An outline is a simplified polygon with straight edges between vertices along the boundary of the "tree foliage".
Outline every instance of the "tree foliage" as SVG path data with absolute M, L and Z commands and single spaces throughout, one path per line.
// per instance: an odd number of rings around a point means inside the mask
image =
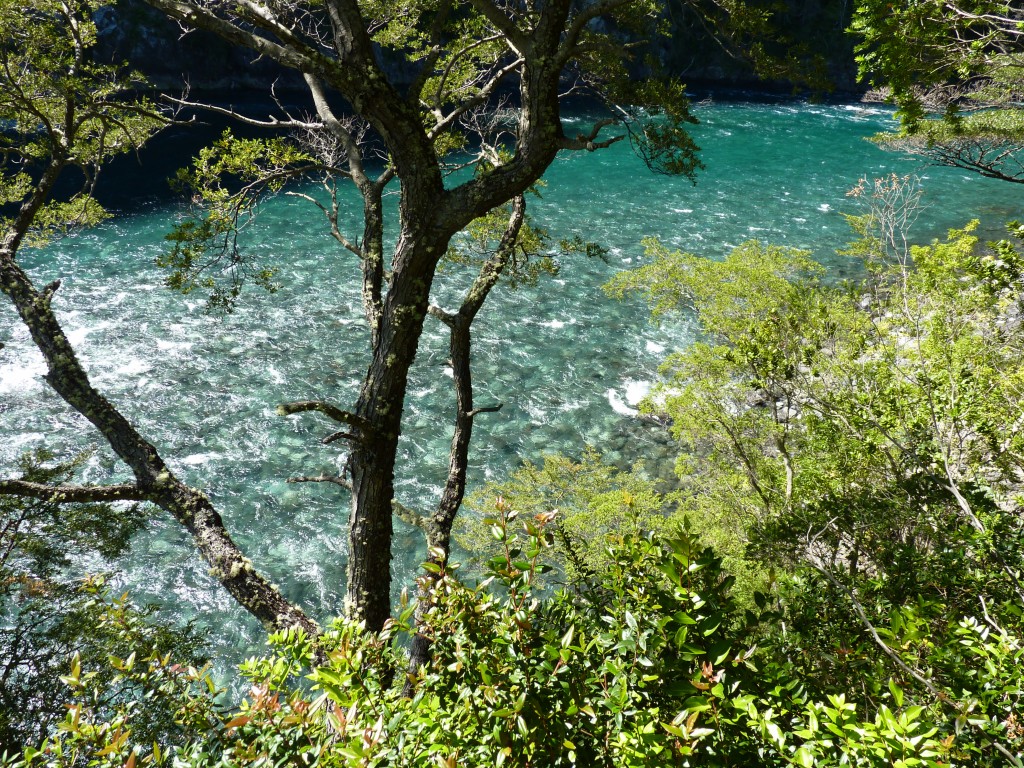
M 881 134 L 875 139 L 883 146 L 919 154 L 943 164 L 970 170 L 986 176 L 1020 184 L 1024 179 L 1021 148 L 1024 143 L 1020 105 L 1021 86 L 1024 82 L 1024 49 L 1020 30 L 1024 17 L 1018 3 L 993 0 L 892 3 L 864 0 L 858 3 L 851 29 L 859 37 L 858 62 L 861 77 L 881 89 L 897 106 L 902 129 L 897 133 Z
M 137 149 L 163 122 L 145 99 L 124 99 L 125 92 L 142 84 L 140 78 L 124 68 L 93 61 L 88 54 L 97 37 L 89 15 L 101 5 L 97 2 L 55 2 L 48 0 L 0 3 L 0 35 L 5 42 L 0 51 L 0 119 L 4 127 L 0 142 L 0 202 L 5 207 L 28 204 L 36 192 L 40 169 L 57 160 L 62 168 L 75 167 L 85 177 L 81 191 L 68 201 L 39 201 L 26 233 L 36 245 L 68 227 L 95 223 L 106 215 L 91 196 L 99 167 L 113 156 Z M 17 222 L 4 217 L 0 222 L 6 231 Z
M 854 221 L 865 237 L 852 249 L 868 257 L 869 279 L 861 286 L 835 287 L 819 284 L 820 268 L 799 252 L 745 244 L 720 263 L 670 252 L 652 243 L 652 263 L 613 282 L 613 291 L 642 287 L 659 313 L 695 307 L 707 338 L 666 361 L 666 381 L 647 406 L 667 412 L 685 450 L 677 469 L 694 490 L 690 508 L 706 510 L 712 521 L 740 511 L 746 527 L 765 539 L 762 549 L 775 557 L 874 572 L 893 564 L 904 575 L 916 570 L 901 565 L 902 553 L 933 556 L 932 543 L 956 530 L 1000 528 L 1002 540 L 1020 527 L 1016 505 L 1020 448 L 1014 429 L 1020 399 L 1022 351 L 1015 331 L 1020 302 L 1018 247 L 1009 239 L 980 252 L 972 224 L 929 246 L 909 246 L 885 224 L 894 214 L 888 203 L 903 192 L 903 180 L 893 179 L 866 193 L 880 209 Z
M 866 213 L 850 219 L 860 238 L 847 252 L 866 258 L 867 279 L 855 285 L 833 286 L 819 282 L 820 268 L 799 252 L 747 243 L 719 263 L 650 245 L 651 263 L 612 282 L 612 291 L 642 290 L 658 313 L 696 310 L 706 338 L 665 362 L 666 381 L 645 406 L 668 415 L 683 452 L 676 467 L 684 486 L 682 503 L 699 529 L 722 541 L 739 522 L 743 529 L 731 552 L 779 569 L 773 595 L 801 652 L 794 660 L 807 686 L 847 690 L 845 702 L 874 709 L 887 697 L 880 681 L 896 675 L 931 703 L 948 695 L 962 727 L 976 710 L 990 713 L 976 747 L 984 752 L 988 737 L 1000 746 L 986 758 L 1002 765 L 1008 750 L 1017 755 L 1014 675 L 1001 670 L 992 685 L 998 696 L 950 694 L 977 677 L 978 656 L 959 654 L 955 638 L 1018 632 L 1022 591 L 1021 447 L 1017 433 L 1024 358 L 1020 344 L 1021 262 L 1018 224 L 1010 224 L 1011 238 L 981 247 L 972 224 L 926 246 L 910 245 L 906 228 L 916 215 L 916 195 L 912 182 L 894 177 L 859 186 L 852 194 L 866 203 Z M 850 684 L 858 678 L 866 682 L 858 694 Z
M 523 516 L 543 516 L 553 537 L 553 545 L 543 551 L 542 561 L 553 570 L 552 579 L 576 588 L 608 567 L 606 541 L 609 534 L 623 535 L 666 530 L 682 520 L 672 520 L 673 494 L 660 492 L 639 464 L 626 473 L 603 462 L 597 449 L 588 448 L 578 462 L 561 455 L 545 456 L 541 465 L 526 462 L 505 480 L 487 483 L 467 498 L 467 515 L 461 519 L 456 532 L 456 539 L 475 558 L 488 559 L 499 554 L 502 548 L 494 526 L 485 522 L 496 497 Z
M 905 608 L 880 630 L 901 660 L 946 663 L 962 671 L 959 678 L 923 691 L 909 675 L 881 671 L 866 702 L 857 689 L 864 679 L 821 679 L 807 673 L 800 637 L 787 630 L 783 615 L 761 595 L 755 611 L 740 611 L 728 594 L 732 580 L 694 534 L 679 530 L 660 536 L 610 535 L 605 571 L 590 576 L 588 590 L 550 594 L 537 589 L 544 551 L 553 545 L 550 516 L 523 516 L 499 499 L 490 518 L 502 551 L 488 562 L 489 580 L 475 587 L 459 581 L 454 565 L 437 568 L 429 582 L 435 598 L 414 631 L 411 605 L 382 634 L 372 635 L 342 618 L 315 643 L 299 630 L 272 635 L 270 653 L 241 666 L 252 687 L 236 709 L 217 710 L 200 674 L 156 660 L 117 663 L 118 668 L 171 695 L 190 736 L 167 750 L 142 744 L 134 728 L 138 711 L 126 703 L 112 718 L 98 718 L 89 701 L 90 682 L 74 671 L 67 677 L 78 696 L 63 726 L 40 746 L 26 749 L 15 766 L 126 765 L 229 766 L 264 764 L 344 766 L 572 766 L 755 765 L 772 766 L 1019 766 L 1023 736 L 1017 718 L 1022 681 L 1019 619 L 1007 629 L 988 617 L 948 618 L 938 633 Z M 415 631 L 432 635 L 435 654 L 416 674 L 415 696 L 404 696 L 389 671 L 402 657 L 401 635 Z M 807 598 L 817 593 L 817 584 L 806 584 Z

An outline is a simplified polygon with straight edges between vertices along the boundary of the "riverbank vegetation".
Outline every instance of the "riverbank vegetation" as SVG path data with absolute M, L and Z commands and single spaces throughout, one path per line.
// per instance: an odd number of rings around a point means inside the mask
M 470 563 L 452 562 L 449 537 L 465 496 L 473 421 L 502 407 L 473 403 L 471 325 L 499 279 L 537 280 L 557 270 L 545 234 L 527 221 L 526 198 L 559 151 L 594 152 L 628 139 L 653 171 L 693 177 L 700 167 L 686 94 L 675 80 L 631 81 L 624 32 L 658 33 L 658 4 L 625 0 L 583 4 L 328 3 L 325 17 L 286 6 L 150 0 L 157 9 L 302 72 L 316 114 L 287 111 L 265 120 L 226 110 L 250 127 L 290 128 L 293 136 L 262 141 L 225 136 L 178 177 L 197 208 L 168 238 L 171 288 L 212 290 L 214 306 L 230 310 L 246 279 L 273 288 L 273 278 L 244 249 L 244 225 L 263 197 L 315 178 L 327 196 L 296 193 L 326 215 L 327 242 L 354 259 L 368 338 L 368 370 L 351 411 L 320 398 L 284 403 L 280 415 L 315 413 L 337 423 L 323 444 L 347 446 L 339 474 L 295 477 L 350 498 L 347 600 L 342 617 L 323 625 L 281 592 L 239 549 L 210 498 L 175 475 L 155 446 L 92 384 L 52 306 L 61 281 L 38 288 L 18 261 L 20 250 L 106 215 L 92 196 L 94 178 L 111 157 L 134 150 L 176 117 L 135 94 L 123 70 L 91 61 L 94 2 L 1 4 L 4 145 L 0 284 L 46 361 L 48 384 L 96 429 L 130 470 L 133 481 L 99 486 L 76 481 L 80 461 L 37 452 L 0 483 L 1 736 L 9 766 L 393 765 L 397 766 L 726 765 L 1002 766 L 1024 764 L 1024 523 L 1022 519 L 1024 227 L 1013 221 L 1004 240 L 982 244 L 972 221 L 929 245 L 910 245 L 918 194 L 911 178 L 866 179 L 851 194 L 852 255 L 863 262 L 862 278 L 837 285 L 806 252 L 751 240 L 717 262 L 648 242 L 645 263 L 606 286 L 612 297 L 644 296 L 656 321 L 682 314 L 700 324 L 700 341 L 668 357 L 643 411 L 677 440 L 676 483 L 665 488 L 637 465 L 627 471 L 603 463 L 597 445 L 576 460 L 553 455 L 479 489 L 461 533 Z M 122 554 L 159 508 L 185 528 L 219 584 L 269 629 L 270 650 L 240 667 L 249 689 L 240 699 L 217 691 L 192 628 L 166 629 L 94 577 L 81 585 L 66 573 L 70 562 L 99 568 Z M 395 502 L 394 487 L 408 373 L 428 318 L 449 329 L 455 412 L 448 474 L 436 509 L 423 511 Z M 390 562 L 394 514 L 422 528 L 428 561 L 393 611 Z M 693 5 L 719 33 L 747 43 L 770 28 L 768 15 L 751 4 Z M 584 89 L 610 111 L 574 137 L 562 132 L 561 99 Z M 467 270 L 468 289 L 450 310 L 431 303 L 431 284 L 444 258 L 446 268 Z M 374 53 L 382 45 L 423 71 L 409 89 L 392 87 Z M 347 232 L 338 213 L 338 185 L 353 182 L 363 205 L 359 232 Z M 401 191 L 396 233 L 387 265 L 383 198 L 390 184 Z M 51 201 L 59 175 L 74 168 L 84 175 L 84 188 L 68 201 Z M 492 101 L 507 80 L 520 90 L 514 121 Z M 599 256 L 599 247 L 576 238 L 562 248 Z M 780 67 L 783 60 L 755 47 L 761 62 Z M 331 98 L 344 98 L 353 114 L 337 112 Z
M 980 1 L 894 4 L 877 0 L 861 0 L 854 14 L 851 29 L 860 36 L 858 64 L 862 76 L 880 89 L 879 95 L 896 105 L 901 129 L 875 137 L 879 145 L 924 157 L 931 161 L 1012 183 L 1024 183 L 1024 115 L 1019 98 L 1024 77 L 1024 56 L 1019 45 L 1024 12 L 1016 3 Z
M 66 681 L 74 701 L 64 724 L 41 748 L 24 753 L 27 765 L 148 764 L 233 765 L 273 761 L 351 765 L 1016 765 L 1022 752 L 1022 637 L 1019 409 L 1024 357 L 1019 335 L 1023 263 L 1016 226 L 1005 241 L 981 245 L 969 225 L 928 246 L 909 246 L 902 228 L 915 203 L 912 181 L 888 178 L 859 188 L 867 212 L 851 219 L 868 276 L 854 284 L 830 285 L 804 253 L 749 242 L 718 263 L 649 245 L 649 262 L 609 284 L 612 293 L 641 290 L 659 315 L 695 310 L 706 340 L 666 360 L 664 382 L 645 407 L 670 419 L 680 447 L 678 490 L 661 495 L 639 467 L 628 473 L 603 466 L 593 452 L 580 463 L 553 457 L 481 492 L 474 504 L 484 515 L 470 538 L 483 554 L 482 583 L 455 564 L 431 567 L 431 608 L 416 619 L 412 601 L 376 636 L 343 619 L 315 640 L 299 630 L 273 635 L 269 654 L 242 666 L 252 686 L 239 706 L 211 696 L 203 672 L 158 652 L 114 659 L 116 679 L 150 692 L 191 728 L 187 744 L 140 741 L 135 723 L 148 715 L 147 698 L 99 702 L 101 665 L 88 669 L 77 660 Z M 432 641 L 433 659 L 405 681 L 405 643 L 418 632 Z

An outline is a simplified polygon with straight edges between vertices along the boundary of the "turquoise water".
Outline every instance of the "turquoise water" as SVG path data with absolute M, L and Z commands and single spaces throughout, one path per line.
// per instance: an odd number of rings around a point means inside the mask
M 688 323 L 655 329 L 640 302 L 609 302 L 599 288 L 613 273 L 641 262 L 641 239 L 652 234 L 675 247 L 715 257 L 751 237 L 809 249 L 837 276 L 856 275 L 857 265 L 834 253 L 850 236 L 840 212 L 854 210 L 845 194 L 862 175 L 921 174 L 926 204 L 914 236 L 924 242 L 977 216 L 994 236 L 1001 222 L 1022 215 L 1020 195 L 1014 187 L 884 152 L 861 139 L 890 125 L 887 112 L 855 105 L 720 103 L 701 105 L 696 132 L 707 168 L 696 185 L 650 174 L 622 142 L 604 153 L 565 155 L 551 167 L 541 201 L 531 201 L 533 217 L 556 236 L 578 235 L 609 247 L 608 261 L 578 259 L 564 262 L 560 276 L 518 293 L 496 292 L 477 324 L 474 364 L 478 403 L 505 402 L 503 411 L 478 419 L 471 480 L 502 476 L 522 461 L 556 451 L 576 453 L 588 442 L 621 464 L 646 455 L 653 472 L 670 472 L 671 448 L 658 428 L 635 420 L 629 412 L 654 379 L 660 359 L 693 338 Z M 367 360 L 354 259 L 334 245 L 317 210 L 297 198 L 271 200 L 244 237 L 263 262 L 278 267 L 283 288 L 273 296 L 250 291 L 232 316 L 217 319 L 203 314 L 201 298 L 175 296 L 164 289 L 153 261 L 176 214 L 172 207 L 154 205 L 22 257 L 38 284 L 64 278 L 54 305 L 96 384 L 154 441 L 177 473 L 212 496 L 241 546 L 283 590 L 321 620 L 337 612 L 344 589 L 348 501 L 334 485 L 286 485 L 288 476 L 337 470 L 344 447 L 318 444 L 332 428 L 315 417 L 277 417 L 273 407 L 281 401 L 316 398 L 351 404 Z M 0 308 L 0 451 L 0 475 L 10 474 L 17 454 L 45 443 L 63 452 L 96 447 L 84 480 L 99 483 L 126 477 L 107 449 L 42 383 L 43 363 L 9 307 Z M 260 650 L 261 632 L 206 573 L 183 532 L 158 512 L 114 580 L 142 602 L 157 601 L 216 630 L 216 650 L 227 660 Z M 430 320 L 411 381 L 396 486 L 401 502 L 426 508 L 437 500 L 446 472 L 452 402 L 444 329 Z M 396 590 L 409 583 L 423 552 L 418 533 L 401 528 L 395 540 Z M 452 285 L 465 276 L 451 275 L 439 280 L 437 301 L 454 302 Z

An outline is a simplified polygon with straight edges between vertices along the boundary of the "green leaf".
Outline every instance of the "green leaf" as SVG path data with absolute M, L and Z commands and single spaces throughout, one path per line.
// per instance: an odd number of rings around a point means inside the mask
M 903 703 L 903 690 L 896 684 L 894 680 L 890 678 L 888 682 L 888 686 L 897 707 L 902 707 Z

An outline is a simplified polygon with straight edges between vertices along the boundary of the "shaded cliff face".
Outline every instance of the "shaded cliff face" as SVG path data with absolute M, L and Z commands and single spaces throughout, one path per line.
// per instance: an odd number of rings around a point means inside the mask
M 846 32 L 851 20 L 854 0 L 784 0 L 777 5 L 786 7 L 774 16 L 775 26 L 787 39 L 770 52 L 779 55 L 792 57 L 810 74 L 828 83 L 832 89 L 847 92 L 864 90 L 858 85 L 853 51 L 854 37 Z M 671 40 L 659 46 L 656 55 L 670 73 L 678 76 L 689 85 L 790 89 L 792 84 L 784 80 L 766 80 L 757 76 L 748 60 L 729 54 L 719 42 L 709 36 L 698 15 L 687 7 L 673 2 L 669 5 L 668 17 L 671 27 Z
M 200 90 L 258 90 L 265 94 L 268 83 L 276 82 L 277 92 L 305 91 L 299 75 L 253 56 L 251 52 L 234 48 L 209 33 L 194 31 L 185 34 L 180 27 L 140 0 L 122 0 L 115 6 L 103 8 L 96 17 L 101 39 L 97 54 L 105 60 L 126 61 L 146 75 L 157 88 L 173 93 L 188 85 Z M 749 63 L 730 55 L 718 42 L 710 38 L 695 14 L 682 4 L 670 3 L 667 13 L 672 36 L 651 51 L 663 64 L 667 71 L 691 86 L 788 89 L 786 81 L 766 81 L 757 77 Z M 786 0 L 787 11 L 776 18 L 780 27 L 798 47 L 798 55 L 805 60 L 822 56 L 826 78 L 840 91 L 857 90 L 851 38 L 844 32 L 852 10 L 852 0 Z M 390 76 L 399 84 L 412 81 L 413 71 L 385 53 L 383 57 Z
M 180 92 L 186 85 L 203 90 L 259 89 L 265 93 L 268 84 L 277 80 L 280 88 L 287 90 L 302 87 L 302 80 L 295 72 L 285 70 L 265 60 L 257 60 L 251 52 L 233 47 L 211 34 L 199 31 L 184 32 L 178 25 L 140 0 L 120 0 L 117 5 L 104 7 L 94 17 L 98 30 L 96 56 L 103 60 L 128 62 L 131 66 L 146 75 L 156 88 L 171 93 Z

